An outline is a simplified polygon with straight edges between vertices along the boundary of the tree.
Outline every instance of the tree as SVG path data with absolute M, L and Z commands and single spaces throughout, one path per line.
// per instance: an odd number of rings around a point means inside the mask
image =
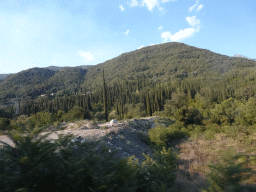
M 108 108 L 107 103 L 106 88 L 106 87 L 104 75 L 104 68 L 103 70 L 103 96 L 104 110 L 105 117 L 106 121 L 108 121 L 108 117 L 107 106 Z

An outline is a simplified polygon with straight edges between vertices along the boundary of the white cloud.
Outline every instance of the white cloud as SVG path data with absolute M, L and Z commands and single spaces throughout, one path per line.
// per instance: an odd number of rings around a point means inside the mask
M 139 5 L 137 1 L 138 0 L 131 0 L 133 1 L 129 4 L 131 7 L 135 7 Z
M 125 33 L 124 31 L 124 35 L 128 35 L 129 34 L 129 30 L 128 29 Z
M 197 11 L 198 11 L 203 8 L 203 4 L 201 4 L 197 7 Z
M 162 0 L 163 4 L 164 3 L 171 1 L 178 1 L 176 0 Z
M 141 45 L 143 46 L 141 46 L 137 49 L 140 49 L 146 46 Z
M 139 6 L 143 7 L 145 6 L 151 11 L 152 11 L 154 7 L 158 7 L 159 12 L 160 11 L 164 11 L 164 8 L 160 6 L 160 3 L 165 3 L 171 1 L 177 1 L 175 0 L 141 0 L 139 3 L 137 0 L 133 0 L 129 3 L 128 4 L 129 6 L 134 7 Z
M 196 16 L 191 16 L 193 17 L 186 17 L 186 21 L 188 22 L 190 26 L 195 27 L 193 26 L 198 26 L 200 24 L 200 20 L 197 19 Z
M 124 9 L 123 5 L 121 5 L 118 7 L 122 10 L 120 11 L 124 11 Z
M 173 35 L 168 31 L 167 32 L 163 32 L 161 35 L 161 37 L 165 40 L 163 41 L 168 41 L 170 38 L 170 40 L 175 42 L 180 41 L 191 36 L 197 31 L 200 29 L 191 28 L 187 28 L 183 30 L 181 30 Z
M 197 0 L 195 4 L 193 6 L 189 7 L 189 10 L 190 12 L 194 10 L 198 4 L 199 0 Z
M 161 26 L 157 29 L 160 30 L 164 27 L 162 26 Z
M 89 62 L 95 60 L 93 56 L 90 52 L 79 52 L 80 56 L 82 56 L 85 60 L 85 62 Z
M 159 6 L 158 0 L 143 0 L 142 2 L 142 6 L 146 5 L 150 11 L 156 6 Z

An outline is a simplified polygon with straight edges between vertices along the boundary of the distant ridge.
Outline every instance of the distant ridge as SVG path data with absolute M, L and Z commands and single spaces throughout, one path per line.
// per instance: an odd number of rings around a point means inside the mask
M 6 78 L 11 75 L 13 74 L 11 73 L 9 74 L 0 74 L 0 80 L 2 80 Z
M 44 67 L 44 69 L 47 69 L 57 72 L 61 71 L 63 68 L 66 68 L 70 66 L 63 67 L 53 66 L 47 66 L 49 67 Z M 17 73 L 11 73 L 9 74 L 0 74 L 0 80 L 4 80 L 5 79 L 9 76 Z M 83 65 L 79 66 L 74 66 L 77 68 L 86 69 L 92 66 L 93 65 Z

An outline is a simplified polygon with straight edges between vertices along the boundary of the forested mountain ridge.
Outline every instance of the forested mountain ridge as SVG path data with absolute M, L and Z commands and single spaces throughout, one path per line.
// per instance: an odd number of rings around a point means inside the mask
M 25 70 L 15 74 L 9 76 L 0 83 L 0 87 L 1 99 L 2 97 L 6 97 L 13 98 L 17 94 L 25 96 L 29 96 L 32 93 L 36 91 L 40 91 L 44 86 L 47 80 L 55 74 L 55 72 L 51 70 L 47 69 L 37 68 L 30 68 L 32 69 Z M 45 91 L 46 90 L 42 90 L 41 92 Z
M 201 49 L 181 43 L 166 43 L 147 47 L 127 53 L 125 53 L 113 59 L 98 65 L 90 67 L 86 76 L 86 80 L 83 86 L 93 88 L 95 84 L 100 85 L 100 82 L 97 83 L 101 75 L 101 72 L 104 66 L 106 80 L 110 83 L 117 82 L 124 79 L 129 80 L 138 80 L 144 77 L 153 82 L 166 82 L 171 79 L 175 79 L 180 77 L 199 76 L 211 75 L 213 77 L 222 75 L 235 68 L 244 68 L 256 66 L 256 62 L 254 61 L 242 58 L 235 58 L 215 53 L 205 49 Z
M 244 87 L 249 85 L 246 81 L 247 78 L 253 86 L 254 82 L 253 76 L 255 71 L 256 61 L 238 57 L 231 57 L 215 53 L 205 49 L 198 48 L 181 43 L 172 42 L 145 47 L 134 51 L 122 54 L 117 57 L 100 64 L 93 66 L 66 67 L 62 68 L 51 66 L 47 68 L 32 68 L 12 75 L 0 82 L 0 92 L 1 98 L 13 98 L 16 94 L 20 97 L 32 96 L 33 99 L 41 94 L 50 93 L 62 93 L 68 90 L 73 93 L 99 89 L 102 85 L 102 71 L 104 67 L 106 83 L 110 86 L 117 84 L 127 85 L 128 84 L 136 86 L 139 90 L 159 84 L 171 83 L 175 86 L 191 84 L 190 88 L 201 87 L 210 87 L 217 88 L 230 81 L 236 84 L 239 83 Z M 234 93 L 234 86 L 227 85 L 226 89 L 232 89 Z

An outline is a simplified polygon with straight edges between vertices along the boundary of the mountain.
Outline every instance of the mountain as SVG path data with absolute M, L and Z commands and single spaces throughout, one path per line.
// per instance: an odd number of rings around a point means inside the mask
M 54 75 L 55 75 L 56 72 L 48 69 L 40 68 L 31 68 L 9 76 L 0 83 L 0 91 L 1 99 L 7 97 L 13 98 L 17 95 L 22 96 L 29 96 L 34 92 L 38 92 L 38 94 L 45 91 L 46 81 L 47 80 Z
M 209 76 L 213 77 L 222 75 L 235 68 L 244 68 L 256 66 L 255 62 L 244 58 L 232 57 L 227 56 L 215 53 L 205 49 L 198 48 L 181 43 L 171 42 L 173 43 L 168 43 L 145 47 L 128 53 L 125 53 L 115 58 L 92 67 L 88 68 L 88 72 L 85 78 L 84 88 L 92 88 L 101 86 L 101 81 L 100 83 L 102 69 L 104 68 L 106 81 L 111 84 L 125 80 L 130 81 L 134 81 L 145 78 L 153 83 L 160 82 L 167 82 L 171 79 L 175 79 L 181 77 L 194 78 L 196 73 L 197 76 Z
M 2 80 L 6 78 L 11 75 L 13 74 L 11 73 L 9 74 L 0 74 L 0 80 Z
M 65 67 L 51 66 L 49 66 L 42 69 L 49 69 L 53 71 L 57 71 L 56 72 L 60 71 L 64 68 L 67 68 Z M 5 79 L 9 76 L 13 74 L 17 74 L 15 73 L 12 73 L 8 74 L 0 74 L 0 82 Z M 77 68 L 86 69 L 92 66 L 93 65 L 83 65 L 79 66 L 76 66 Z
M 87 70 L 80 67 L 66 67 L 62 69 L 53 76 L 49 78 L 47 82 L 51 87 L 49 91 L 51 92 L 55 92 L 58 90 L 62 90 L 61 93 L 64 90 L 68 90 L 77 92 L 80 87 L 80 85 L 84 82 L 84 78 L 87 72 Z
M 186 45 L 187 44 L 172 42 L 142 48 L 137 50 L 122 54 L 117 57 L 100 64 L 92 66 L 62 67 L 51 66 L 46 68 L 34 68 L 17 73 L 10 76 L 0 82 L 0 92 L 1 98 L 13 97 L 17 94 L 24 97 L 29 96 L 36 97 L 41 94 L 54 92 L 63 93 L 68 90 L 72 92 L 83 92 L 89 90 L 101 90 L 102 82 L 102 72 L 104 68 L 105 79 L 108 86 L 118 85 L 122 84 L 124 87 L 130 84 L 135 86 L 139 89 L 146 89 L 160 83 L 162 84 L 171 83 L 175 86 L 184 85 L 203 87 L 207 87 L 210 85 L 216 89 L 231 79 L 237 78 L 240 86 L 244 85 L 248 78 L 254 79 L 254 75 L 256 63 L 255 61 L 239 57 L 231 57 L 215 53 L 208 50 Z M 230 90 L 234 89 L 231 86 Z
M 67 68 L 65 67 L 51 66 L 47 67 L 44 68 L 49 69 L 55 71 L 60 71 L 64 68 Z M 90 67 L 92 65 L 83 65 L 79 66 L 76 66 L 77 68 L 86 69 Z

